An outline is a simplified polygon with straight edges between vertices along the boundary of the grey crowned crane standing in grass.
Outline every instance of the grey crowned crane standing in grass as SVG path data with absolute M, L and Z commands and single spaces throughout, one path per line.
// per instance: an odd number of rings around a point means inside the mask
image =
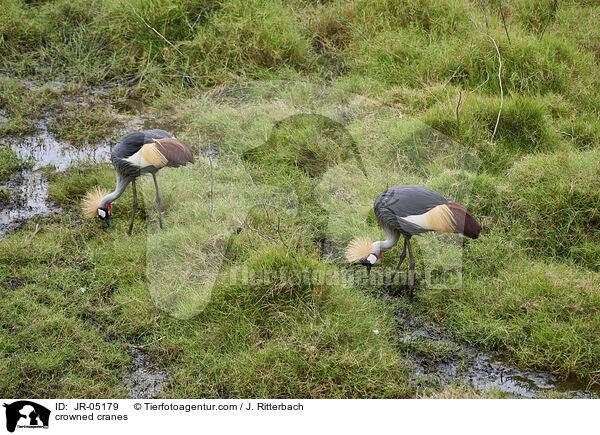
M 391 248 L 396 245 L 401 235 L 404 240 L 404 245 L 400 260 L 392 277 L 392 281 L 405 258 L 408 248 L 409 262 L 409 277 L 410 295 L 412 299 L 414 288 L 415 263 L 410 242 L 411 236 L 430 231 L 441 233 L 459 233 L 476 240 L 481 232 L 481 226 L 469 211 L 463 206 L 428 188 L 415 185 L 401 185 L 387 189 L 376 198 L 373 208 L 379 224 L 386 234 L 386 240 L 373 242 L 367 238 L 354 239 L 349 245 L 345 255 L 349 262 L 363 264 L 367 266 L 368 273 L 377 260 L 382 258 L 382 251 Z
M 189 148 L 166 131 L 156 129 L 131 133 L 123 137 L 114 147 L 111 154 L 111 160 L 116 171 L 117 185 L 114 192 L 110 193 L 104 191 L 98 187 L 88 193 L 84 201 L 84 210 L 87 216 L 91 218 L 97 216 L 101 219 L 110 227 L 110 218 L 112 210 L 112 202 L 121 196 L 128 184 L 132 184 L 133 197 L 132 212 L 128 233 L 131 234 L 136 210 L 138 205 L 136 187 L 136 178 L 145 174 L 152 174 L 156 190 L 156 198 L 160 228 L 162 228 L 161 201 L 156 174 L 162 167 L 177 167 L 194 162 L 193 154 Z

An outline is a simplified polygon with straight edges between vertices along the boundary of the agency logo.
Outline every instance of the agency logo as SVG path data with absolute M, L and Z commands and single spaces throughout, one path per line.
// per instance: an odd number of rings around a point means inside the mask
M 9 432 L 14 432 L 16 428 L 24 428 L 28 429 L 43 428 L 48 428 L 50 415 L 50 410 L 32 401 L 21 400 L 8 404 L 2 404 L 6 409 L 6 427 Z

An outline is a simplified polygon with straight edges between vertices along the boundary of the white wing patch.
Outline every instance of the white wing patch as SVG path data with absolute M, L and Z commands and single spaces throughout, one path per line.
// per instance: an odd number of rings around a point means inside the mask
M 168 162 L 166 158 L 157 150 L 154 144 L 144 144 L 140 150 L 132 155 L 126 159 L 123 159 L 130 163 L 134 166 L 140 168 L 144 168 L 149 166 L 153 166 L 157 168 L 161 168 L 165 166 Z
M 439 205 L 431 209 L 427 212 L 419 215 L 412 215 L 401 218 L 426 230 L 432 230 L 441 233 L 448 233 L 454 231 L 455 227 L 454 218 L 448 206 L 444 204 L 445 205 Z
M 423 213 L 425 214 L 416 215 L 412 215 L 403 217 L 401 218 L 405 220 L 420 227 L 421 228 L 429 230 L 430 229 L 427 220 L 427 213 Z
M 141 151 L 139 151 L 124 160 L 128 161 L 130 163 L 134 166 L 140 168 L 145 167 L 150 165 L 147 161 L 143 160 L 141 155 Z

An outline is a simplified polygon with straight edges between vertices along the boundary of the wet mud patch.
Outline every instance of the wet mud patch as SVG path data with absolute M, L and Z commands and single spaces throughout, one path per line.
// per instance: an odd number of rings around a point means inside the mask
M 498 354 L 480 350 L 454 338 L 451 333 L 440 328 L 414 312 L 404 299 L 395 299 L 400 305 L 397 314 L 397 325 L 400 344 L 400 348 L 412 362 L 414 367 L 414 382 L 427 387 L 442 390 L 447 386 L 460 385 L 482 392 L 496 391 L 520 398 L 533 398 L 548 397 L 551 393 L 571 398 L 600 398 L 600 388 L 596 385 L 590 387 L 585 383 L 573 379 L 561 380 L 549 373 L 523 370 L 513 367 Z
M 166 369 L 157 365 L 157 358 L 148 352 L 138 348 L 132 348 L 127 351 L 131 358 L 131 364 L 126 375 L 122 380 L 122 385 L 127 391 L 130 398 L 137 399 L 147 399 L 156 397 L 162 392 L 170 379 L 170 375 Z
M 166 119 L 161 119 L 150 116 L 141 115 L 132 118 L 130 124 L 135 127 L 136 130 L 142 130 L 159 129 L 164 130 L 176 136 L 181 132 L 181 127 L 176 122 Z

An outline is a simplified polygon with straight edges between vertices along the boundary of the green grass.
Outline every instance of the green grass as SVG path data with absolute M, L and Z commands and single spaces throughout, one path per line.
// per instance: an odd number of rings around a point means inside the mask
M 16 172 L 26 167 L 27 163 L 22 161 L 10 147 L 6 146 L 0 146 L 0 182 L 5 182 L 9 180 Z
M 55 117 L 49 125 L 49 129 L 55 136 L 59 140 L 65 140 L 76 146 L 87 144 L 96 144 L 100 141 L 107 138 L 118 128 L 122 127 L 122 123 L 116 115 L 99 99 L 88 99 L 88 100 L 74 106 L 67 106 L 63 112 Z
M 595 271 L 600 270 L 598 245 L 600 241 L 597 229 L 600 221 L 600 198 L 597 193 L 600 182 L 598 167 L 598 151 L 569 152 L 531 156 L 520 161 L 509 171 L 509 189 L 502 195 L 509 221 L 513 222 L 512 229 L 515 236 L 537 256 L 569 260 Z
M 11 77 L 0 77 L 0 112 L 8 120 L 0 125 L 0 135 L 20 136 L 37 132 L 39 121 L 48 121 L 49 131 L 59 140 L 65 140 L 76 146 L 87 144 L 93 144 L 110 136 L 117 129 L 123 126 L 122 122 L 112 110 L 106 97 L 95 95 L 88 95 L 80 87 L 59 82 L 56 89 L 50 84 L 41 86 Z
M 29 90 L 26 84 L 14 78 L 6 77 L 0 77 L 0 108 L 8 119 L 6 123 L 0 124 L 0 133 L 2 136 L 10 134 L 13 135 L 21 135 L 32 132 L 36 130 L 36 122 L 44 113 L 57 107 L 57 96 L 56 92 L 49 88 L 44 87 L 36 91 Z
M 318 2 L 262 0 L 226 3 L 164 0 L 44 1 L 7 0 L 0 23 L 0 136 L 34 132 L 37 121 L 52 112 L 51 131 L 75 145 L 103 140 L 119 125 L 103 97 L 83 97 L 83 106 L 65 104 L 94 84 L 115 86 L 115 98 L 141 100 L 157 117 L 178 127 L 177 135 L 197 152 L 218 148 L 218 160 L 199 159 L 198 165 L 160 173 L 167 230 L 157 232 L 152 186 L 141 182 L 143 206 L 132 238 L 123 237 L 131 201 L 129 193 L 115 203 L 114 228 L 106 232 L 97 222 L 79 221 L 80 196 L 95 183 L 112 189 L 115 175 L 109 167 L 51 175 L 50 198 L 67 208 L 63 215 L 31 223 L 23 230 L 0 241 L 1 369 L 0 393 L 6 396 L 122 396 L 129 345 L 145 345 L 173 375 L 163 396 L 400 397 L 415 394 L 403 353 L 415 351 L 441 358 L 449 349 L 398 349 L 393 329 L 393 308 L 371 297 L 372 290 L 356 285 L 301 286 L 288 276 L 244 286 L 234 281 L 213 285 L 215 280 L 244 269 L 309 270 L 325 274 L 338 264 L 345 244 L 356 235 L 382 236 L 369 208 L 377 194 L 394 184 L 423 184 L 467 204 L 484 226 L 480 240 L 461 243 L 455 238 L 422 237 L 415 241 L 418 271 L 449 264 L 462 267 L 462 285 L 433 288 L 420 284 L 414 310 L 472 344 L 499 352 L 521 367 L 543 370 L 588 381 L 598 379 L 598 274 L 600 269 L 598 173 L 599 6 L 590 3 L 523 0 L 476 2 L 367 0 Z M 0 148 L 0 179 L 6 180 L 21 164 L 7 148 Z M 472 397 L 478 393 L 453 385 L 441 391 L 426 391 L 426 397 Z M 31 89 L 22 78 L 41 83 L 59 78 L 62 88 Z M 321 240 L 336 248 L 326 261 L 319 256 Z M 382 266 L 393 266 L 399 250 L 386 253 Z M 45 331 L 48 342 L 36 345 L 35 328 Z M 173 294 L 168 290 L 181 284 L 182 290 Z
M 564 377 L 574 374 L 584 378 L 594 378 L 597 374 L 600 351 L 596 337 L 600 329 L 599 296 L 597 290 L 599 277 L 597 273 L 582 273 L 561 264 L 546 262 L 533 263 L 525 258 L 510 260 L 498 270 L 497 277 L 484 279 L 470 272 L 466 275 L 462 291 L 435 291 L 424 293 L 419 305 L 435 318 L 450 325 L 457 336 L 483 348 L 501 351 L 520 367 L 535 367 L 555 372 Z
M 106 231 L 95 221 L 79 221 L 75 198 L 97 180 L 106 186 L 112 179 L 110 169 L 55 177 L 51 194 L 55 201 L 74 206 L 73 211 L 56 218 L 33 237 L 31 227 L 2 241 L 4 249 L 1 259 L 3 323 L 2 351 L 5 376 L 0 388 L 3 394 L 26 392 L 45 397 L 100 397 L 125 395 L 124 386 L 118 380 L 124 375 L 128 357 L 125 351 L 129 345 L 141 345 L 158 356 L 159 363 L 168 367 L 172 379 L 162 397 L 403 397 L 412 394 L 407 366 L 394 347 L 393 317 L 390 308 L 351 288 L 316 282 L 298 285 L 296 276 L 307 270 L 317 273 L 326 269 L 309 245 L 297 244 L 293 256 L 279 240 L 273 241 L 274 229 L 258 235 L 250 225 L 235 237 L 251 239 L 253 248 L 238 241 L 241 249 L 254 252 L 253 256 L 229 254 L 228 263 L 257 271 L 283 270 L 285 274 L 247 285 L 227 281 L 211 289 L 211 302 L 191 319 L 179 320 L 158 309 L 155 298 L 160 294 L 161 286 L 151 279 L 161 271 L 149 259 L 157 242 L 161 249 L 181 228 L 175 223 L 191 211 L 165 194 L 167 230 L 148 239 L 144 221 L 138 218 L 133 236 L 123 239 L 127 221 L 129 194 L 116 203 L 112 229 Z M 180 267 L 192 267 L 198 272 L 203 271 L 202 256 Z M 163 172 L 163 185 L 168 185 L 181 169 Z M 215 215 L 228 204 L 219 192 Z M 191 238 L 190 242 L 200 248 L 209 240 L 205 234 L 204 239 Z M 199 198 L 187 191 L 191 201 L 205 202 L 209 191 Z M 44 331 L 43 345 L 35 334 Z M 177 308 L 187 307 L 185 299 Z

